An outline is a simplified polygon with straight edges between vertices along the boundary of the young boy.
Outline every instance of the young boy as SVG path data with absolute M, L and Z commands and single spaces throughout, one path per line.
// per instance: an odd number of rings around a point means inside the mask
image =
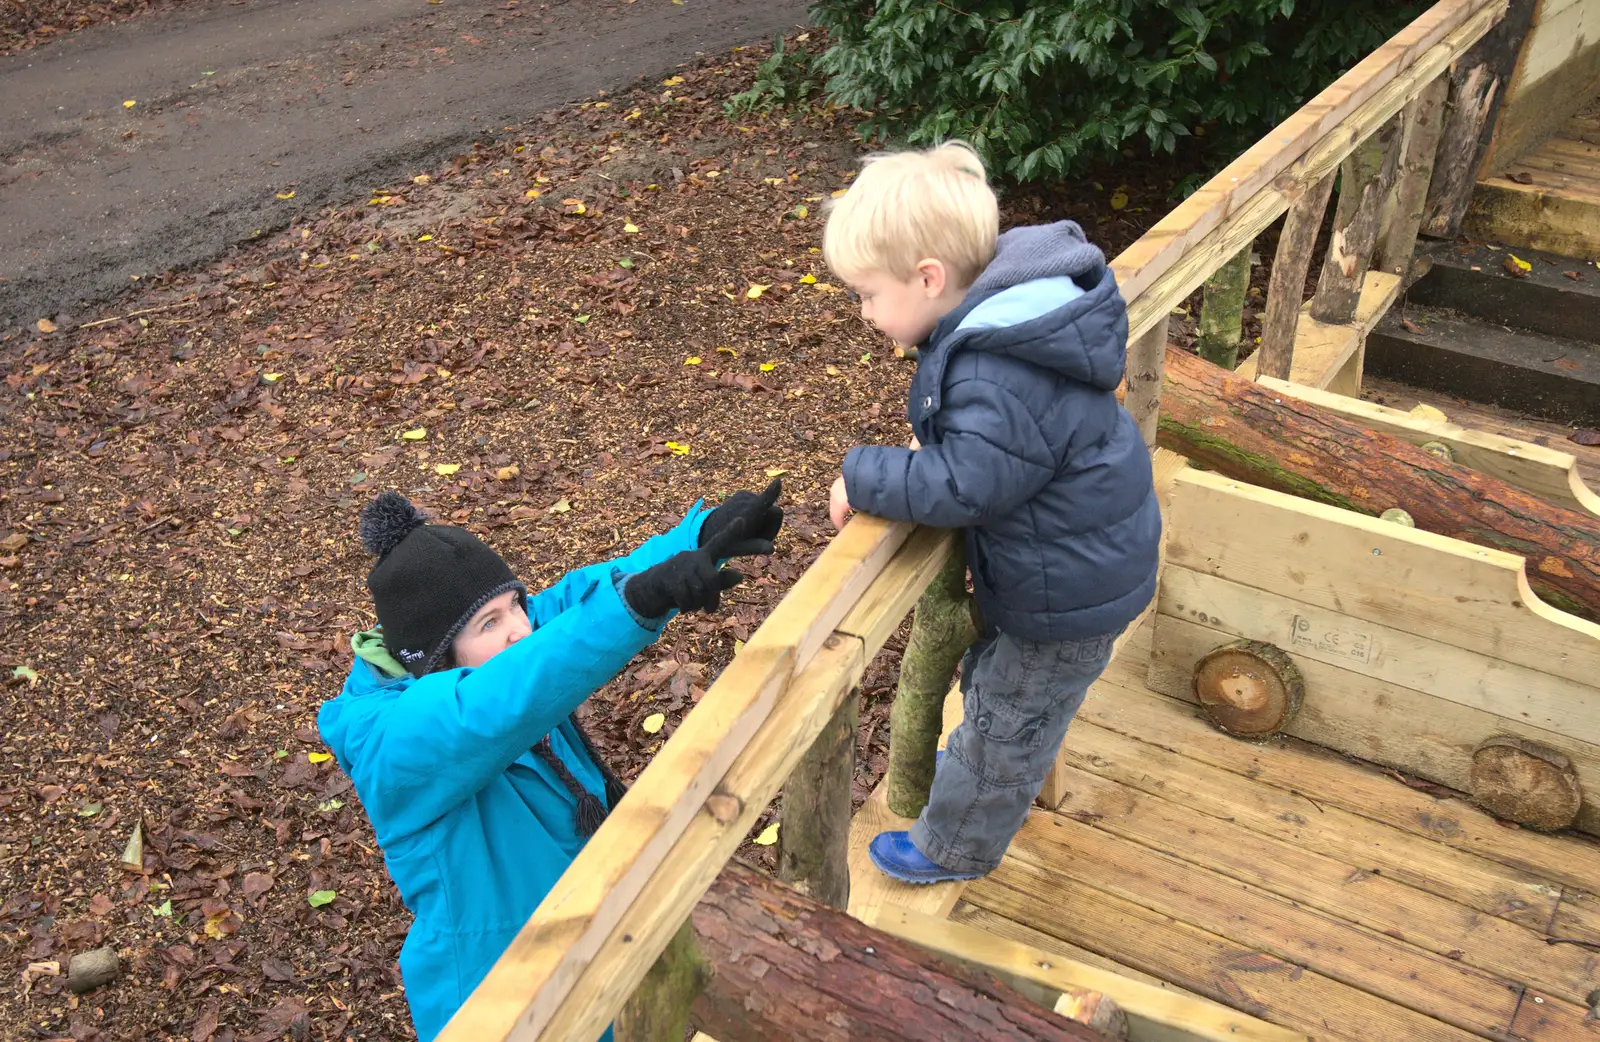
M 963 722 L 951 734 L 926 807 L 909 832 L 882 832 L 869 846 L 872 861 L 886 874 L 912 884 L 975 878 L 995 869 L 1020 826 L 1090 685 L 1107 667 L 1115 639 L 1155 595 L 1161 523 L 1148 454 L 1134 420 L 1115 400 L 1126 362 L 1127 310 L 1103 256 L 1071 221 L 998 233 L 998 206 L 978 156 L 962 143 L 871 159 L 829 216 L 824 239 L 825 262 L 860 296 L 863 317 L 902 344 L 919 346 L 919 361 L 909 395 L 912 446 L 852 448 L 832 489 L 830 511 L 837 527 L 852 509 L 891 519 L 964 530 L 981 634 L 962 662 Z
M 728 557 L 770 554 L 782 521 L 777 480 L 761 495 L 740 491 L 710 514 L 697 506 L 674 528 L 625 557 L 577 570 L 532 597 L 496 552 L 464 529 L 428 523 L 403 496 L 386 491 L 361 512 L 363 546 L 378 558 L 367 579 L 380 627 L 354 636 L 355 662 L 341 694 L 321 707 L 318 728 L 357 790 L 404 903 L 415 917 L 398 958 L 420 1042 L 432 1040 L 478 984 L 624 792 L 569 713 L 659 636 L 673 612 L 718 610 L 720 595 L 743 577 L 719 566 Z

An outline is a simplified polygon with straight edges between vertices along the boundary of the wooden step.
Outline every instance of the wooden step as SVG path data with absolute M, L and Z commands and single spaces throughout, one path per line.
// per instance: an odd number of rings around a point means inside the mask
M 1600 424 L 1600 346 L 1576 340 L 1514 330 L 1464 317 L 1457 312 L 1415 306 L 1389 312 L 1368 337 L 1364 369 L 1373 375 L 1500 406 L 1556 422 L 1590 426 Z
M 1592 342 L 1600 341 L 1600 266 L 1572 259 L 1519 248 L 1511 249 L 1455 241 L 1435 244 L 1426 251 L 1433 264 L 1428 273 L 1408 290 L 1408 300 L 1414 304 L 1451 309 L 1473 317 L 1527 331 Z M 1531 264 L 1531 270 L 1523 271 L 1512 258 Z M 1509 261 L 1523 274 L 1514 275 L 1505 267 Z

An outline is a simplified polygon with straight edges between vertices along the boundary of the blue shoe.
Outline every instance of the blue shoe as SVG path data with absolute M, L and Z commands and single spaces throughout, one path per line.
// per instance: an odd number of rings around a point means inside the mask
M 878 834 L 869 844 L 869 855 L 874 865 L 891 878 L 911 884 L 927 884 L 977 879 L 986 873 L 979 872 L 963 872 L 945 868 L 926 858 L 910 841 L 908 831 L 889 831 Z

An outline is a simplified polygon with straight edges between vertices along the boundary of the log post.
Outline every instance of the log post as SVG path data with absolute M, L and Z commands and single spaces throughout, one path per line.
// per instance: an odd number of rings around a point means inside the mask
M 1400 276 L 1409 284 L 1412 262 L 1439 143 L 1449 83 L 1449 75 L 1441 75 L 1408 104 L 1403 114 L 1402 144 L 1396 191 L 1387 195 L 1382 211 L 1372 267 Z
M 1533 18 L 1538 0 L 1510 0 L 1504 17 L 1451 67 L 1448 107 L 1424 212 L 1423 233 L 1440 238 L 1456 238 L 1467 210 L 1500 104 Z
M 890 716 L 890 749 L 886 783 L 887 804 L 895 815 L 915 819 L 926 804 L 933 778 L 938 739 L 943 729 L 943 706 L 961 657 L 976 637 L 966 586 L 967 569 L 964 550 L 960 542 L 927 588 L 915 609 L 911 633 L 902 660 L 898 685 Z
M 1258 738 L 1277 733 L 1287 726 L 1301 706 L 1304 694 L 1303 676 L 1288 655 L 1274 645 L 1250 640 L 1239 640 L 1215 649 L 1200 660 L 1194 668 L 1193 689 L 1199 703 L 1213 723 L 1226 732 L 1241 737 Z
M 1319 232 L 1334 183 L 1334 175 L 1330 173 L 1315 183 L 1301 186 L 1287 213 L 1272 267 L 1257 363 L 1257 374 L 1286 380 L 1290 378 L 1294 345 L 1303 302 L 1305 283 Z
M 1391 187 L 1398 162 L 1401 124 L 1397 115 L 1355 149 L 1341 167 L 1339 197 L 1332 234 L 1311 310 L 1313 319 L 1335 325 L 1347 325 L 1355 319 L 1364 277 L 1369 267 L 1377 235 L 1379 214 L 1383 199 Z
M 1569 827 L 1575 822 L 1583 801 L 1583 794 L 1576 771 L 1567 755 L 1540 743 L 1519 736 L 1501 735 L 1484 742 L 1474 751 L 1470 775 L 1472 794 L 1476 802 L 1498 817 L 1540 830 L 1551 831 Z
M 689 1025 L 691 1006 L 711 979 L 711 966 L 699 948 L 690 924 L 685 922 L 649 970 L 616 1019 L 613 1028 L 616 1042 L 682 1042 Z
M 914 945 L 874 929 L 839 911 L 822 906 L 745 866 L 730 862 L 696 907 L 691 923 L 714 973 L 694 1007 L 695 1026 L 722 1042 L 823 1042 L 846 1038 L 906 1042 L 943 1042 L 950 1038 L 990 1042 L 1108 1042 L 1105 1034 L 1034 1005 L 1019 992 L 990 976 L 946 962 Z
M 860 688 L 849 695 L 790 776 L 784 788 L 779 839 L 778 878 L 821 903 L 839 909 L 847 909 L 849 896 L 848 838 L 851 813 Z
M 1155 447 L 1161 392 L 1163 385 L 1163 365 L 1169 337 L 1170 318 L 1164 315 L 1156 324 L 1128 345 L 1125 406 L 1134 417 L 1149 449 Z
M 1161 444 L 1227 477 L 1376 517 L 1393 506 L 1409 511 L 1420 529 L 1524 556 L 1528 581 L 1543 600 L 1555 608 L 1600 621 L 1600 518 L 1558 506 L 1388 435 L 1368 430 L 1336 413 L 1281 394 L 1175 349 L 1166 356 L 1167 383 L 1161 420 Z
M 1198 354 L 1207 361 L 1231 370 L 1237 367 L 1239 345 L 1243 331 L 1242 313 L 1249 286 L 1253 244 L 1248 244 L 1204 282 L 1203 299 L 1197 343 Z

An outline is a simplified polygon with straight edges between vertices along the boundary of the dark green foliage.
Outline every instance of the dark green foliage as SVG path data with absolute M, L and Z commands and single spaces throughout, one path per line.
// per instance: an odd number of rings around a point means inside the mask
M 812 63 L 832 100 L 867 112 L 864 134 L 919 146 L 957 137 L 973 143 L 996 170 L 1020 181 L 1070 174 L 1135 142 L 1169 154 L 1183 137 L 1203 132 L 1219 154 L 1232 156 L 1419 14 L 1428 4 L 1390 0 L 1021 0 L 820 0 L 812 6 L 812 21 L 828 32 L 829 48 Z M 752 104 L 767 96 L 792 101 L 793 83 L 812 83 L 792 52 L 775 56 L 762 73 L 781 90 L 755 88 Z

